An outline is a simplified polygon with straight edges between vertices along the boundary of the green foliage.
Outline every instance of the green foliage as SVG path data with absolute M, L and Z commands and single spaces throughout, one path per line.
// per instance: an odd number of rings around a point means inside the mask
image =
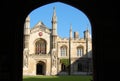
M 69 66 L 69 59 L 60 59 L 60 62 L 64 64 L 65 64 L 66 67 Z

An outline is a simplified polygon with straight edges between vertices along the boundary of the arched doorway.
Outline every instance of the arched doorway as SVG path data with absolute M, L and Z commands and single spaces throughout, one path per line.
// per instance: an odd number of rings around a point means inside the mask
M 36 66 L 36 75 L 45 75 L 45 63 L 41 61 L 37 63 Z

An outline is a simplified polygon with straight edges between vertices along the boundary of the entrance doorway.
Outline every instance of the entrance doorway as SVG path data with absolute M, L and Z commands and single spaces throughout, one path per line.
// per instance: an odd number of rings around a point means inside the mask
M 38 62 L 36 66 L 36 74 L 39 75 L 44 75 L 45 73 L 45 63 L 43 62 Z

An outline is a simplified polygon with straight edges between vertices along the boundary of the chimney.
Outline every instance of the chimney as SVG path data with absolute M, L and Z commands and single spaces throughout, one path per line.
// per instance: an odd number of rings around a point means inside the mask
M 78 32 L 74 32 L 74 39 L 79 39 L 79 33 Z

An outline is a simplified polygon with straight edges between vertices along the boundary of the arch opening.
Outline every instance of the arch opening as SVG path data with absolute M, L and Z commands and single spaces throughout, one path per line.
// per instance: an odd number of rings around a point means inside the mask
M 81 15 L 86 18 L 85 22 L 83 19 L 84 24 L 80 25 L 81 26 L 77 27 L 76 23 L 73 23 L 70 28 L 66 28 L 64 25 L 65 29 L 60 29 L 60 26 L 62 25 L 58 25 L 62 22 L 57 23 L 57 21 L 59 18 L 59 22 L 61 19 L 60 17 L 57 19 L 57 8 L 53 13 L 52 19 L 50 18 L 52 22 L 52 29 L 51 27 L 50 29 L 51 25 L 48 24 L 47 26 L 42 22 L 41 21 L 36 24 L 37 25 L 31 26 L 34 28 L 30 28 L 30 19 L 31 18 L 33 17 L 28 18 L 25 24 L 26 25 L 26 29 L 24 31 L 28 32 L 24 34 L 26 35 L 26 39 L 27 40 L 31 39 L 30 40 L 29 44 L 30 42 L 31 44 L 31 40 L 32 42 L 37 38 L 41 39 L 40 40 L 36 41 L 35 44 L 35 56 L 33 53 L 33 56 L 33 57 L 37 57 L 36 55 L 39 55 L 39 53 L 45 54 L 49 56 L 38 56 L 40 60 L 41 59 L 49 59 L 51 60 L 46 60 L 46 66 L 50 68 L 49 71 L 47 68 L 46 71 L 48 73 L 52 73 L 54 75 L 61 74 L 60 66 L 61 68 L 61 69 L 65 69 L 65 66 L 58 61 L 59 58 L 59 60 L 65 58 L 69 59 L 70 53 L 71 55 L 71 62 L 69 67 L 71 67 L 71 74 L 76 75 L 80 75 L 79 71 L 81 71 L 81 68 L 79 64 L 77 66 L 76 62 L 79 61 L 83 63 L 84 63 L 85 66 L 90 66 L 84 71 L 85 73 L 83 74 L 89 74 L 90 72 L 89 68 L 91 68 L 93 67 L 88 65 L 92 65 L 92 55 L 91 57 L 92 49 L 92 44 L 91 29 L 91 25 L 86 15 Z M 36 66 L 36 74 L 45 74 L 47 73 L 43 72 L 43 67 L 44 69 L 45 65 L 44 63 L 38 63 Z M 63 34 L 67 34 L 66 33 L 70 34 L 70 36 L 68 35 L 68 37 L 64 38 L 60 37 L 63 35 L 59 36 L 60 34 L 57 30 L 61 30 L 68 30 L 68 31 Z M 74 37 L 72 37 L 72 34 L 75 29 L 74 28 L 76 28 L 76 30 L 80 32 L 81 31 L 81 27 L 80 29 L 78 28 L 83 26 L 82 25 L 84 25 L 83 31 L 81 32 L 84 32 L 83 35 L 79 36 L 78 32 L 76 32 L 74 33 Z M 29 54 L 32 54 L 32 53 L 30 53 L 34 46 L 30 44 L 29 45 L 31 45 L 29 47 L 27 42 L 26 43 L 30 51 Z M 47 57 L 54 54 L 51 53 L 53 52 L 55 53 L 53 57 L 55 58 L 53 58 Z M 40 36 L 36 33 L 37 31 L 41 32 Z M 47 41 L 48 47 L 47 49 L 46 47 L 46 42 Z M 50 54 L 46 54 L 46 51 L 49 51 Z M 46 18 L 47 22 L 44 20 L 46 23 L 50 20 Z M 64 45 L 66 45 L 66 47 L 60 47 Z M 31 36 L 32 37 L 28 37 L 29 33 Z M 79 46 L 84 46 L 82 47 L 77 47 Z M 32 16 L 32 14 L 28 15 L 31 16 Z M 71 17 L 75 17 L 77 16 L 73 16 Z M 80 20 L 81 22 L 82 24 L 82 20 Z M 43 40 L 42 39 L 45 39 L 46 41 Z M 74 21 L 76 21 L 72 19 L 74 18 L 71 19 Z M 83 12 L 80 13 L 83 14 Z M 49 14 L 48 12 L 47 16 Z M 62 26 L 64 24 L 63 22 Z M 32 59 L 36 60 L 35 59 L 35 58 Z M 48 8 L 47 11 L 49 10 Z M 63 15 L 62 12 L 61 14 Z M 70 40 L 69 37 L 71 38 Z M 70 50 L 69 52 L 67 51 Z M 61 2 L 60 4 L 62 4 Z M 63 17 L 62 15 L 61 17 Z M 37 19 L 39 19 L 38 17 Z M 67 20 L 69 20 L 68 18 Z M 76 22 L 78 22 L 77 20 Z M 89 29 L 88 28 L 89 25 Z M 27 28 L 28 26 L 29 28 Z M 90 29 L 90 31 L 88 30 Z M 59 10 L 59 7 L 58 9 Z M 41 18 L 42 20 L 42 17 Z M 79 56 L 81 57 L 78 57 Z M 53 60 L 55 61 L 52 61 Z M 52 63 L 53 62 L 55 63 Z M 51 65 L 48 65 L 49 64 Z M 67 75 L 67 72 L 66 73 Z
M 40 63 L 39 61 L 36 65 L 36 75 L 45 75 L 45 63 L 40 61 Z

